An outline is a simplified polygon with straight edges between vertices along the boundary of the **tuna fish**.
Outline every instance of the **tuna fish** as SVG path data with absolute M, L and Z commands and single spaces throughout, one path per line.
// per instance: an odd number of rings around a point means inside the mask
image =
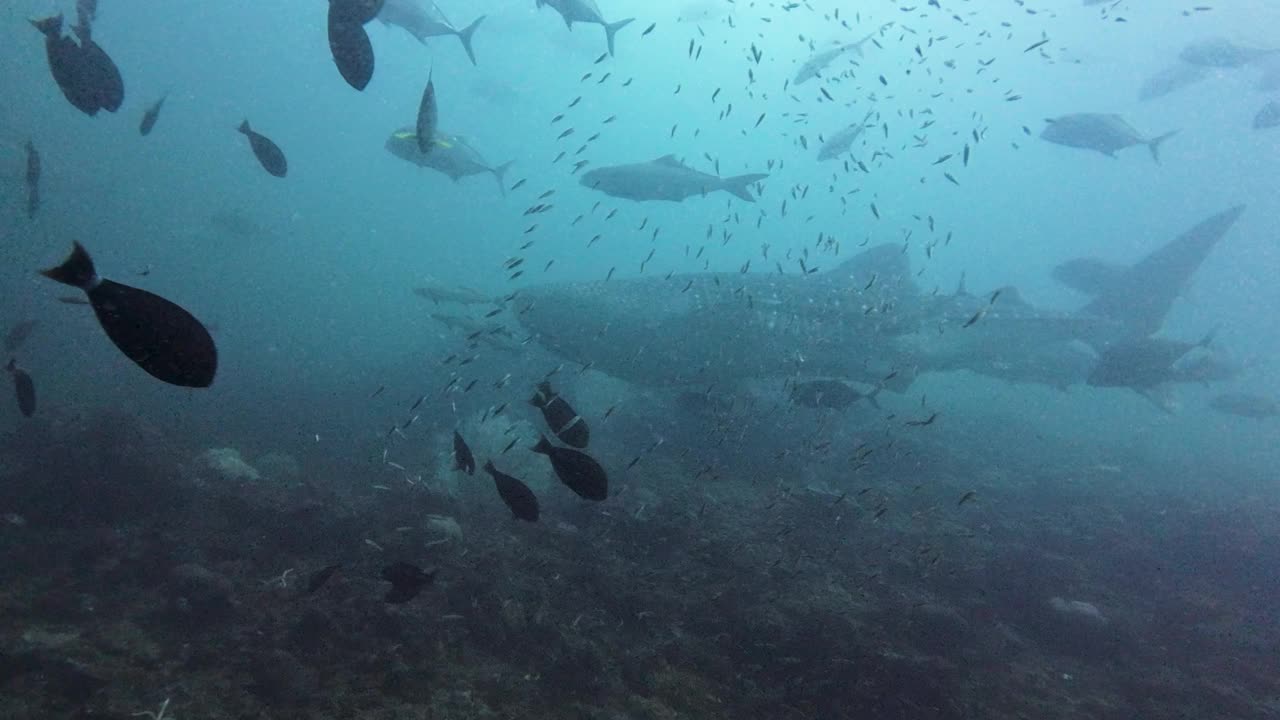
M 587 172 L 580 179 L 581 184 L 612 196 L 639 201 L 654 200 L 677 202 L 693 196 L 723 190 L 749 202 L 756 202 L 749 190 L 749 186 L 766 178 L 768 174 L 749 174 L 722 178 L 695 170 L 685 165 L 672 154 L 647 162 L 598 168 Z
M 1078 113 L 1045 120 L 1047 124 L 1040 137 L 1049 142 L 1069 147 L 1094 150 L 1113 158 L 1117 151 L 1136 145 L 1147 145 L 1155 162 L 1160 162 L 1159 149 L 1160 145 L 1179 131 L 1174 130 L 1153 138 L 1146 138 L 1117 114 Z

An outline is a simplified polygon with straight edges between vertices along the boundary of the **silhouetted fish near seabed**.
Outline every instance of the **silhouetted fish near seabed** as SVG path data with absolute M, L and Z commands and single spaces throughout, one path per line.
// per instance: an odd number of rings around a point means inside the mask
M 487 461 L 483 469 L 489 473 L 494 480 L 496 488 L 501 498 L 517 519 L 529 522 L 537 522 L 540 515 L 539 505 L 535 494 L 520 480 L 498 470 L 491 461 Z
M 334 564 L 322 568 L 314 572 L 309 576 L 305 592 L 307 594 L 313 594 L 329 581 L 334 574 L 342 567 L 340 564 Z
M 189 387 L 209 387 L 216 373 L 218 352 L 206 328 L 186 310 L 169 300 L 144 290 L 99 277 L 89 255 L 79 243 L 74 243 L 72 253 L 61 265 L 41 272 L 48 278 L 84 290 L 102 327 L 114 344 L 136 364 L 154 377 L 170 384 Z
M 141 136 L 146 136 L 150 134 L 156 123 L 161 109 L 164 103 L 167 98 L 167 94 L 158 99 L 155 103 L 146 110 L 140 123 L 139 129 Z
M 547 424 L 560 441 L 575 448 L 582 449 L 587 447 L 590 435 L 589 428 L 584 419 L 576 413 L 563 397 L 556 393 L 549 382 L 544 381 L 538 384 L 536 392 L 529 403 L 540 409 Z
M 453 442 L 455 461 L 455 469 L 460 470 L 469 475 L 473 475 L 476 467 L 474 457 L 469 447 L 457 430 L 454 430 Z
M 248 138 L 255 156 L 266 171 L 274 176 L 284 178 L 287 173 L 287 161 L 281 149 L 270 139 L 263 135 L 252 130 L 247 119 L 237 129 Z
M 12 375 L 14 382 L 16 399 L 21 413 L 26 417 L 31 417 L 36 409 L 36 398 L 33 380 L 27 372 L 16 365 L 16 359 L 11 359 L 5 369 Z
M 608 497 L 608 481 L 606 472 L 600 464 L 588 455 L 575 449 L 554 446 L 543 436 L 532 450 L 548 457 L 558 478 L 579 496 L 589 500 L 602 501 Z
M 422 589 L 433 582 L 436 571 L 425 571 L 418 567 L 404 562 L 397 562 L 383 568 L 381 572 L 381 577 L 393 585 L 383 598 L 385 602 L 393 604 L 401 604 L 413 599 L 420 593 Z
M 429 77 L 421 100 L 416 123 L 416 139 L 418 147 L 421 153 L 430 153 L 434 146 L 434 140 L 438 124 L 438 110 L 432 77 L 433 72 Z

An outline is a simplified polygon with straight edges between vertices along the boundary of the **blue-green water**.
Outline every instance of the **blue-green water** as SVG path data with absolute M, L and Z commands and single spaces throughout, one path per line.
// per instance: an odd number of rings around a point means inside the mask
M 1227 392 L 1280 397 L 1274 129 L 1253 129 L 1255 114 L 1278 98 L 1258 86 L 1277 63 L 1264 53 L 1237 67 L 1208 67 L 1197 82 L 1158 98 L 1139 98 L 1145 80 L 1177 62 L 1184 48 L 1225 37 L 1243 49 L 1271 50 L 1280 11 L 1266 3 L 600 1 L 605 19 L 637 18 L 617 34 L 617 55 L 606 55 L 604 32 L 527 1 L 450 2 L 440 8 L 460 27 L 482 14 L 473 66 L 452 36 L 425 43 L 376 20 L 367 29 L 377 62 L 372 82 L 358 93 L 341 79 L 330 56 L 324 2 L 102 2 L 92 35 L 119 65 L 126 87 L 124 107 L 88 118 L 53 83 L 40 35 L 26 21 L 49 15 L 51 3 L 13 0 L 0 9 L 0 326 L 39 323 L 15 355 L 34 379 L 41 403 L 35 418 L 22 418 L 15 403 L 0 403 L 5 499 L 14 521 L 3 544 L 10 556 L 44 547 L 55 560 L 26 567 L 11 604 L 23 618 L 3 639 L 14 656 L 30 626 L 90 634 L 100 619 L 80 609 L 23 614 L 19 596 L 61 584 L 118 600 L 119 614 L 145 628 L 146 601 L 129 594 L 160 585 L 171 565 L 220 565 L 241 598 L 222 639 L 311 611 L 343 626 L 331 633 L 367 643 L 344 658 L 345 639 L 319 655 L 309 672 L 325 674 L 357 656 L 370 677 L 383 672 L 371 658 L 402 641 L 423 651 L 398 660 L 415 669 L 440 631 L 354 609 L 365 588 L 376 602 L 377 554 L 443 568 L 419 614 L 467 617 L 471 635 L 447 635 L 457 675 L 434 681 L 427 698 L 388 697 L 383 712 L 443 702 L 449 684 L 489 663 L 516 682 L 475 688 L 477 708 L 458 717 L 1165 717 L 1158 690 L 1104 677 L 1167 666 L 1172 687 L 1200 673 L 1185 706 L 1213 707 L 1219 691 L 1240 700 L 1224 717 L 1269 717 L 1280 691 L 1271 681 L 1234 679 L 1229 657 L 1274 658 L 1277 417 L 1254 419 L 1215 411 L 1211 399 Z M 1172 302 L 1158 335 L 1194 342 L 1214 328 L 1213 357 L 1230 359 L 1231 378 L 1170 384 L 1144 397 L 1130 388 L 1091 387 L 1084 375 L 1028 382 L 979 374 L 976 360 L 942 365 L 934 355 L 942 340 L 1001 327 L 1012 290 L 967 328 L 965 312 L 935 310 L 962 279 L 976 297 L 1012 286 L 1039 318 L 1062 318 L 1089 299 L 1053 280 L 1052 268 L 1071 258 L 1131 264 L 1218 211 L 1248 206 Z M 104 336 L 89 308 L 57 301 L 75 292 L 35 273 L 83 242 L 106 277 L 163 295 L 189 309 L 209 327 L 220 352 L 213 386 L 199 391 L 162 385 L 128 361 Z M 102 493 L 120 492 L 125 507 L 94 517 L 88 526 L 140 537 L 171 510 L 129 490 L 129 467 L 194 484 L 175 516 L 201 515 L 202 492 L 274 508 L 270 520 L 249 513 L 228 537 L 325 536 L 242 553 L 210 539 L 221 530 L 163 527 L 175 544 L 151 569 L 108 580 L 92 564 L 62 567 L 57 545 Z M 499 621 L 503 603 L 537 607 L 544 593 L 560 598 L 609 596 L 612 582 L 687 564 L 648 589 L 664 628 L 610 637 L 602 629 L 590 654 L 611 667 L 598 687 L 568 689 L 538 677 L 536 652 L 501 654 L 502 643 L 547 644 L 551 628 L 610 627 L 654 612 L 641 605 L 576 611 L 572 600 L 544 601 L 555 621 L 503 622 L 506 642 L 477 630 Z M 610 471 L 612 498 L 587 506 L 526 449 L 542 426 L 528 400 L 537 382 L 550 378 L 592 426 L 592 453 Z M 717 191 L 681 203 L 631 202 L 581 185 L 581 171 L 674 155 L 701 172 L 768 173 L 752 204 Z M 512 161 L 500 189 L 488 173 L 458 180 L 406 163 L 383 148 L 395 130 L 413 125 L 428 74 L 435 80 L 441 130 L 465 136 L 491 166 Z M 912 683 L 876 689 L 864 707 L 813 678 L 842 664 L 873 665 L 877 651 L 990 674 L 980 693 L 960 682 L 912 700 Z M 918 292 L 890 307 L 862 285 L 848 286 L 850 313 L 812 309 L 821 277 L 868 245 L 900 246 Z M 1157 164 L 1141 145 L 1113 157 L 1040 140 L 1047 118 L 1116 112 L 1147 139 L 1175 129 Z M 486 458 L 526 478 L 544 503 L 541 525 L 514 529 L 486 480 L 451 471 L 450 432 L 462 428 L 482 464 Z M 178 667 L 166 664 L 157 687 L 124 671 L 84 700 L 48 702 L 126 714 L 187 693 L 174 714 L 232 717 L 193 706 Z M 285 609 L 257 586 L 286 567 L 365 566 L 344 583 L 341 608 Z M 919 374 L 906 386 L 840 412 L 788 401 L 791 385 L 818 377 L 854 381 L 864 392 L 900 373 Z M 268 490 L 219 485 L 225 478 L 192 458 L 210 448 L 236 448 L 252 464 L 273 452 L 299 463 L 287 482 L 262 468 Z M 771 666 L 768 644 L 785 635 L 848 633 L 861 658 L 814 655 Z M 778 607 L 796 626 L 780 629 L 745 609 L 734 626 L 717 627 L 706 605 L 729 594 Z M 1074 337 L 1034 346 L 1029 331 L 1013 330 L 988 342 L 1020 356 L 1107 352 Z M 257 163 L 236 127 L 246 118 L 289 159 L 289 177 L 272 178 Z M 465 539 L 386 542 L 428 513 L 460 518 Z M 1109 620 L 1074 645 L 1070 611 L 1045 610 L 1051 596 L 1094 603 Z M 792 78 L 805 59 L 875 34 L 862 54 L 837 58 L 821 77 L 795 85 Z M 805 609 L 825 583 L 853 594 L 876 582 L 876 619 L 845 625 L 858 602 L 824 598 Z M 713 294 L 717 272 L 734 300 L 707 304 L 681 326 L 682 335 L 661 324 L 663 309 Z M 866 119 L 867 128 L 839 160 L 817 160 L 817 147 L 846 125 Z M 436 304 L 412 292 L 425 285 L 478 290 L 480 307 Z M 536 589 L 517 580 L 531 552 L 571 579 Z M 25 142 L 40 150 L 42 207 L 28 219 Z M 190 684 L 232 678 L 249 659 L 203 662 Z M 921 626 L 963 615 L 966 632 L 933 646 Z M 289 712 L 341 713 L 310 686 Z M 431 315 L 468 319 L 504 333 L 470 338 Z M 243 717 L 274 717 L 262 695 L 235 698 Z M 907 334 L 860 326 L 869 317 L 910 318 Z M 848 374 L 807 370 L 830 358 L 860 358 Z M 138 120 L 167 93 L 154 133 L 138 135 Z M 127 441 L 104 430 L 135 422 L 148 440 Z M 700 609 L 661 599 L 693 585 Z M 326 534 L 313 506 L 351 523 Z M 41 462 L 68 460 L 41 493 Z M 694 696 L 750 695 L 738 705 L 689 700 Z M 696 653 L 672 649 L 684 632 L 705 643 Z M 595 560 L 590 545 L 632 538 Z M 782 276 L 775 296 L 748 287 Z M 555 304 L 555 332 L 535 324 Z M 998 680 L 1030 672 L 1041 684 Z M 120 447 L 104 455 L 84 449 L 105 442 Z M 110 481 L 85 489 L 76 474 Z M 176 648 L 182 632 L 155 631 Z

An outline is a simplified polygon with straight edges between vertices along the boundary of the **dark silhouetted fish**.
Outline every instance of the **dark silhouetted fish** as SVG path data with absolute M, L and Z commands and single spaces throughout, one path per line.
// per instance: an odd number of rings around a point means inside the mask
M 431 0 L 386 0 L 377 18 L 386 24 L 401 27 L 425 45 L 429 37 L 449 35 L 457 35 L 472 64 L 477 64 L 472 43 L 474 33 L 485 17 L 483 14 L 463 29 L 457 29 Z
M 1255 115 L 1252 126 L 1256 130 L 1273 128 L 1280 125 L 1280 101 L 1273 100 L 1266 103 Z
M 1279 50 L 1249 48 L 1236 45 L 1230 41 L 1222 38 L 1215 39 L 1194 43 L 1185 47 L 1178 57 L 1185 63 L 1207 68 L 1236 68 L 1276 54 Z
M 1210 73 L 1208 68 L 1181 62 L 1177 62 L 1149 77 L 1140 87 L 1138 95 L 1139 99 L 1145 101 L 1161 97 L 1196 83 L 1208 77 Z
M 237 129 L 248 138 L 255 155 L 264 169 L 273 176 L 284 178 L 287 173 L 287 161 L 282 151 L 272 140 L 252 130 L 247 119 Z
M 27 157 L 25 179 L 27 191 L 27 213 L 29 218 L 33 219 L 41 204 L 39 186 L 41 173 L 41 160 L 38 152 L 30 140 L 25 145 Z
M 339 564 L 334 564 L 322 568 L 312 573 L 308 578 L 307 585 L 305 591 L 306 594 L 313 594 L 327 583 L 332 577 L 342 566 Z
M 532 449 L 536 452 L 547 456 L 558 478 L 579 496 L 589 500 L 602 501 L 606 499 L 608 494 L 608 480 L 606 472 L 600 464 L 588 455 L 578 450 L 554 446 L 543 436 Z
M 3 343 L 5 351 L 9 353 L 15 352 L 23 346 L 38 325 L 38 321 L 31 319 L 17 322 L 6 334 Z
M 610 55 L 614 55 L 615 47 L 615 35 L 619 30 L 633 22 L 635 18 L 628 18 L 611 23 L 605 21 L 595 0 L 536 0 L 536 7 L 540 8 L 544 6 L 550 7 L 559 13 L 570 30 L 575 22 L 598 24 L 602 26 L 606 33 L 607 48 Z
M 756 202 L 749 190 L 749 186 L 766 178 L 768 174 L 750 174 L 722 178 L 695 170 L 682 163 L 672 154 L 648 162 L 597 168 L 582 175 L 580 184 L 616 197 L 639 201 L 654 200 L 678 202 L 693 196 L 704 196 L 711 192 L 723 190 L 749 202 Z
M 343 78 L 354 88 L 361 91 L 366 88 L 374 73 L 375 60 L 372 46 L 364 26 L 381 10 L 382 0 L 330 0 L 327 22 L 328 39 L 333 60 Z
M 463 137 L 437 130 L 432 141 L 434 146 L 430 153 L 424 153 L 419 149 L 416 130 L 410 126 L 394 132 L 386 143 L 385 148 L 394 155 L 411 163 L 443 173 L 456 182 L 462 177 L 490 172 L 495 178 L 500 192 L 505 195 L 504 176 L 512 163 L 508 162 L 495 167 L 490 165 Z
M 795 383 L 791 388 L 791 400 L 798 404 L 813 408 L 844 409 L 861 400 L 866 400 L 876 407 L 880 407 L 876 398 L 881 388 L 877 387 L 869 393 L 864 393 L 841 381 L 828 379 Z
M 204 326 L 185 309 L 164 298 L 149 292 L 99 277 L 89 255 L 79 243 L 75 243 L 71 254 L 61 265 L 41 272 L 46 277 L 81 289 L 85 292 L 100 323 L 107 335 L 126 356 L 151 375 L 167 383 L 188 387 L 208 387 L 213 381 L 217 367 L 217 353 L 213 340 Z
M 151 133 L 158 119 L 159 113 L 168 95 L 164 95 L 145 111 L 140 123 L 139 130 L 141 135 L 146 136 Z
M 393 585 L 384 597 L 384 602 L 392 604 L 402 604 L 418 596 L 423 589 L 432 583 L 436 574 L 435 570 L 425 571 L 414 565 L 403 562 L 397 562 L 382 568 L 381 577 Z
M 501 498 L 517 519 L 529 522 L 537 522 L 540 515 L 538 500 L 530 488 L 520 480 L 497 470 L 491 461 L 487 461 L 483 469 L 493 477 L 498 492 Z
M 545 381 L 538 384 L 536 391 L 529 403 L 540 409 L 549 427 L 561 442 L 582 450 L 588 446 L 590 436 L 589 427 L 583 418 L 576 413 L 563 397 L 555 392 L 549 382 Z
M 117 65 L 99 45 L 93 41 L 91 28 L 86 18 L 82 16 L 81 22 L 72 27 L 80 42 L 79 45 L 85 68 L 88 85 L 92 87 L 99 107 L 113 113 L 122 106 L 124 97 L 124 86 L 122 77 Z
M 432 77 L 429 73 L 429 79 L 422 96 L 417 117 L 415 137 L 419 151 L 424 154 L 430 153 L 436 147 L 433 141 L 438 125 L 438 110 Z
M 1265 419 L 1280 416 L 1280 403 L 1276 399 L 1247 393 L 1225 393 L 1211 399 L 1208 406 L 1219 412 L 1254 419 Z
M 1119 342 L 1102 350 L 1094 368 L 1087 379 L 1089 385 L 1097 387 L 1127 387 L 1142 392 L 1175 379 L 1176 371 L 1175 364 L 1188 353 L 1197 348 L 1206 347 L 1212 342 L 1213 332 L 1197 343 L 1149 337 Z
M 63 19 L 60 15 L 30 22 L 45 36 L 47 60 L 54 80 L 68 101 L 75 107 L 91 117 L 102 108 L 99 91 L 94 85 L 96 74 L 83 50 L 73 39 L 62 34 Z
M 469 447 L 456 429 L 453 438 L 453 444 L 456 470 L 461 470 L 469 475 L 473 475 L 476 467 L 474 457 Z
M 14 382 L 16 399 L 21 413 L 26 417 L 30 417 L 36 412 L 36 397 L 34 384 L 29 374 L 24 370 L 16 366 L 16 359 L 11 359 L 5 369 L 12 375 Z
M 1147 145 L 1154 160 L 1158 163 L 1160 159 L 1159 152 L 1160 145 L 1179 131 L 1174 130 L 1149 140 L 1116 114 L 1078 113 L 1045 120 L 1047 124 L 1040 137 L 1048 142 L 1070 147 L 1093 150 L 1112 157 L 1117 151 L 1136 145 Z

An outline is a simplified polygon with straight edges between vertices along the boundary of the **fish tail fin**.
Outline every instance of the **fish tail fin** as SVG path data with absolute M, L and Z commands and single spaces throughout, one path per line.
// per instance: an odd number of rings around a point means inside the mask
M 97 283 L 98 279 L 92 259 L 87 252 L 78 242 L 74 242 L 72 252 L 62 264 L 56 267 L 40 271 L 42 275 L 58 282 L 80 288 L 87 291 L 93 288 Z
M 747 174 L 722 179 L 722 189 L 746 201 L 755 203 L 755 199 L 750 192 L 749 186 L 768 177 L 768 174 Z
M 549 455 L 554 448 L 545 436 L 541 434 L 538 443 L 532 448 L 533 452 L 540 453 L 540 454 Z
M 505 180 L 505 175 L 509 168 L 513 165 L 514 161 L 509 161 L 489 170 L 494 175 L 501 192 L 504 197 L 506 195 Z
M 878 410 L 882 409 L 877 397 L 878 395 L 884 388 L 884 384 L 877 384 L 873 390 L 864 397 Z
M 238 128 L 238 131 L 244 134 L 248 134 L 251 131 L 249 123 L 247 119 L 245 119 Z
M 60 14 L 53 16 L 37 20 L 30 20 L 31 24 L 39 31 L 43 34 L 49 37 L 55 37 L 60 34 L 63 23 L 63 16 Z
M 619 30 L 633 22 L 635 18 L 628 18 L 612 23 L 605 23 L 603 26 L 605 30 L 608 49 L 609 53 L 612 57 L 615 53 L 615 35 Z
M 1150 151 L 1154 161 L 1158 164 L 1160 163 L 1159 149 L 1161 144 L 1181 131 L 1175 130 L 1163 134 L 1147 142 Z
M 457 32 L 457 36 L 462 44 L 465 51 L 473 65 L 477 64 L 472 43 L 473 35 L 477 28 L 487 16 L 482 14 L 470 24 Z

